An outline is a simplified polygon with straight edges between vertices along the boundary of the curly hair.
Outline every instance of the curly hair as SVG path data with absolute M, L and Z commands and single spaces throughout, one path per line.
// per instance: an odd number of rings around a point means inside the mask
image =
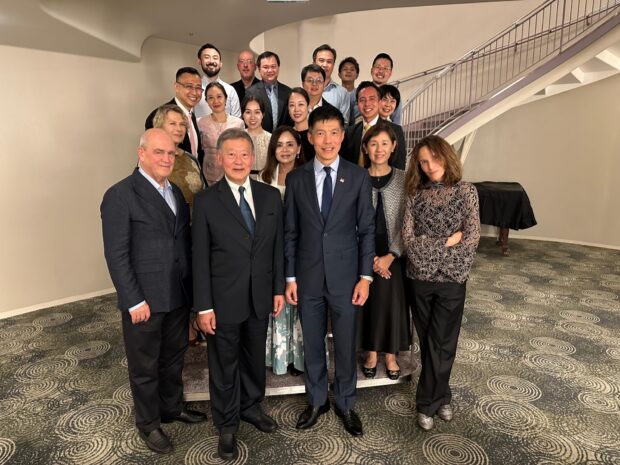
M 424 138 L 417 143 L 412 152 L 409 165 L 406 176 L 405 190 L 408 194 L 413 195 L 418 189 L 422 189 L 426 187 L 430 180 L 420 167 L 419 160 L 419 154 L 421 149 L 425 147 L 429 150 L 434 158 L 442 162 L 445 172 L 442 181 L 446 186 L 452 186 L 459 182 L 462 178 L 462 166 L 457 154 L 451 145 L 441 137 L 435 135 L 431 135 Z

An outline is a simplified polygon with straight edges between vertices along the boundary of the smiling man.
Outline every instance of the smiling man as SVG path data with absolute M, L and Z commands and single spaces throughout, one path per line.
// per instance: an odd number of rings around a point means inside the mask
M 334 384 L 335 412 L 341 419 L 346 430 L 354 436 L 362 435 L 362 423 L 354 409 L 356 394 L 356 306 L 362 306 L 367 298 L 372 275 L 374 252 L 374 210 L 372 206 L 370 178 L 365 170 L 339 157 L 338 153 L 344 137 L 344 121 L 341 113 L 334 107 L 321 106 L 310 114 L 308 136 L 315 149 L 315 158 L 287 175 L 285 197 L 285 255 L 286 297 L 289 303 L 298 306 L 302 326 L 305 363 L 304 377 L 308 406 L 299 416 L 296 428 L 301 429 L 311 428 L 322 414 L 329 410 L 325 340 L 329 310 L 334 338 L 335 358 L 335 380 Z
M 219 76 L 223 64 L 220 51 L 215 45 L 208 43 L 202 46 L 197 53 L 197 61 L 204 74 L 202 78 L 202 86 L 204 90 L 210 82 L 219 82 L 225 89 L 228 97 L 226 103 L 226 113 L 236 117 L 241 118 L 240 101 L 234 88 L 229 84 L 223 81 Z M 198 118 L 211 114 L 211 109 L 203 98 L 196 106 L 195 113 Z
M 350 98 L 346 89 L 331 79 L 336 59 L 336 50 L 327 44 L 323 44 L 315 49 L 313 53 L 313 63 L 321 67 L 325 73 L 325 82 L 323 94 L 323 98 L 341 112 L 344 118 L 345 126 L 349 125 L 350 105 Z
M 370 72 L 373 83 L 379 87 L 387 84 L 392 75 L 393 67 L 393 61 L 390 55 L 386 53 L 380 53 L 374 58 Z M 401 124 L 401 108 L 399 104 L 392 114 L 391 117 L 392 122 L 399 125 Z
M 366 131 L 371 127 L 375 125 L 380 118 L 379 112 L 381 95 L 380 90 L 373 82 L 364 81 L 359 84 L 356 92 L 357 100 L 357 105 L 363 119 L 354 126 L 349 127 L 346 137 L 346 150 L 344 150 L 344 156 L 351 162 L 364 166 L 364 159 L 361 149 L 361 142 Z M 397 138 L 396 152 L 391 161 L 391 166 L 404 170 L 406 167 L 406 146 L 403 132 L 401 127 L 389 121 L 385 122 L 391 126 L 395 133 Z
M 191 123 L 185 136 L 179 147 L 195 156 L 202 164 L 204 157 L 204 152 L 202 146 L 201 138 L 199 134 L 196 116 L 194 113 L 194 107 L 202 100 L 203 90 L 201 84 L 199 72 L 195 68 L 189 67 L 183 67 L 178 70 L 176 74 L 174 83 L 175 97 L 165 104 L 173 104 L 179 106 L 183 111 L 186 117 Z M 153 119 L 159 107 L 156 107 L 147 117 L 145 123 L 145 129 L 153 128 Z
M 217 140 L 217 158 L 224 170 L 224 178 L 195 197 L 192 229 L 194 245 L 193 254 L 195 292 L 194 311 L 198 311 L 197 324 L 207 334 L 208 348 L 209 383 L 213 421 L 220 434 L 218 453 L 222 459 L 232 459 L 237 456 L 236 436 L 240 420 L 250 423 L 262 432 L 271 433 L 277 428 L 277 423 L 261 410 L 260 404 L 265 394 L 265 358 L 268 317 L 272 311 L 276 317 L 284 307 L 283 245 L 282 208 L 280 193 L 277 189 L 249 178 L 254 156 L 252 139 L 243 129 L 226 129 Z
M 202 413 L 185 410 L 182 405 L 183 391 L 182 375 L 184 355 L 188 345 L 187 331 L 192 298 L 191 285 L 191 241 L 189 223 L 189 208 L 180 189 L 167 180 L 174 167 L 176 147 L 171 137 L 163 129 L 149 129 L 141 136 L 138 152 L 139 167 L 128 177 L 113 186 L 105 193 L 101 206 L 104 252 L 110 275 L 115 287 L 122 318 L 122 328 L 135 413 L 135 422 L 140 436 L 149 448 L 159 453 L 171 452 L 172 448 L 170 440 L 161 428 L 161 423 L 176 421 L 195 423 L 206 420 Z
M 262 122 L 262 128 L 271 133 L 278 127 L 285 124 L 289 121 L 288 108 L 288 99 L 291 89 L 284 84 L 278 81 L 280 65 L 280 58 L 275 52 L 267 51 L 260 54 L 257 59 L 257 66 L 262 80 L 251 87 L 246 93 L 262 100 L 265 107 L 265 113 Z
M 240 102 L 242 103 L 247 89 L 261 81 L 255 76 L 256 66 L 253 51 L 245 50 L 238 55 L 237 68 L 240 76 L 240 80 L 236 81 L 231 84 L 236 91 Z

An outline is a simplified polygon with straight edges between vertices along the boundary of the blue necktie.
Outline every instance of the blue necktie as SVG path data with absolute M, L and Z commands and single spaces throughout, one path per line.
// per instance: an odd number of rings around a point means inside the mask
M 277 100 L 275 84 L 268 88 L 268 95 L 270 102 L 272 113 L 273 130 L 277 129 L 278 113 L 278 100 Z
M 249 230 L 252 235 L 254 234 L 255 222 L 252 212 L 247 202 L 244 197 L 245 187 L 241 186 L 239 188 L 240 200 L 239 204 L 242 216 Z
M 323 184 L 322 198 L 321 209 L 321 214 L 325 223 L 327 220 L 331 206 L 332 200 L 332 188 L 331 167 L 323 167 L 326 174 Z

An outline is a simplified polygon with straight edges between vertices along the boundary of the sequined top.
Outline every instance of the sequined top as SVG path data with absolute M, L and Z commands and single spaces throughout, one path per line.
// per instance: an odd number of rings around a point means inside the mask
M 434 282 L 453 282 L 462 283 L 466 281 L 474 259 L 480 236 L 480 228 L 478 198 L 477 192 L 473 184 L 462 181 L 448 188 L 442 183 L 431 183 L 424 188 L 417 190 L 415 194 L 406 197 L 402 236 L 408 257 L 407 276 L 413 279 Z M 453 247 L 445 247 L 448 237 L 460 230 L 463 234 L 461 241 Z
M 218 122 L 213 119 L 212 114 L 198 119 L 198 126 L 202 140 L 202 144 L 204 151 L 203 172 L 206 180 L 209 186 L 223 178 L 224 174 L 224 169 L 216 162 L 216 144 L 219 137 L 224 130 L 232 128 L 244 129 L 244 122 L 239 118 L 226 114 L 227 118 L 225 122 Z
M 206 187 L 202 175 L 199 162 L 194 156 L 181 149 L 177 149 L 174 167 L 172 172 L 168 179 L 180 188 L 186 201 L 192 211 L 194 195 Z
M 253 142 L 254 148 L 255 157 L 251 171 L 261 171 L 264 167 L 266 163 L 267 157 L 267 151 L 271 136 L 271 134 L 263 129 L 262 133 L 256 136 L 250 133 L 246 130 L 250 136 Z

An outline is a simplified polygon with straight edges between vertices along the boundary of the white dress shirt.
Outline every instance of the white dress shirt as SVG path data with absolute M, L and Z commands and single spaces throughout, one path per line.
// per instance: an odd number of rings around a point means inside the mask
M 350 103 L 350 97 L 348 91 L 342 86 L 330 79 L 330 82 L 326 84 L 323 93 L 323 98 L 329 103 L 336 107 L 342 114 L 345 121 L 345 126 L 349 125 Z

